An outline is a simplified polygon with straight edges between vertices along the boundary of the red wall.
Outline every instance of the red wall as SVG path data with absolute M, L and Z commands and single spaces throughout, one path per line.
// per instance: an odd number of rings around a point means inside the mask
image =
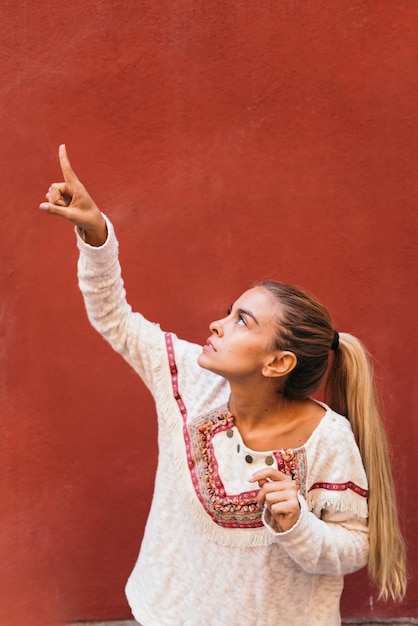
M 76 285 L 74 237 L 70 225 L 36 210 L 51 181 L 60 178 L 56 150 L 65 141 L 78 174 L 117 227 L 127 288 L 133 305 L 183 336 L 199 341 L 207 337 L 207 325 L 248 285 L 267 274 L 307 287 L 329 306 L 339 329 L 357 333 L 375 353 L 393 452 L 401 518 L 409 546 L 410 588 L 406 602 L 398 607 L 378 603 L 363 574 L 348 577 L 343 604 L 345 616 L 418 616 L 417 357 L 416 311 L 417 295 L 418 10 L 416 2 L 324 2 L 320 0 L 269 2 L 166 0 L 28 1 L 3 4 L 0 16 L 1 99 L 0 174 L 2 195 L 1 250 L 1 428 L 0 623 L 5 626 L 45 626 L 62 620 L 129 618 L 123 587 L 136 557 L 152 490 L 156 447 L 153 405 L 138 379 L 89 327 Z

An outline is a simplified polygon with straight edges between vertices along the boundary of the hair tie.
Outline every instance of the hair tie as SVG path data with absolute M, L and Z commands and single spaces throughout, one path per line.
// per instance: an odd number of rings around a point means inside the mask
M 334 330 L 334 335 L 331 347 L 331 350 L 335 351 L 338 349 L 339 343 L 339 335 L 338 331 Z

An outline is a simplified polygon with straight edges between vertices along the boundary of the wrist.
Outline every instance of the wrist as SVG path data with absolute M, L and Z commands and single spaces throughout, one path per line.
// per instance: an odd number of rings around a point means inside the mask
M 88 244 L 94 247 L 100 247 L 106 242 L 108 234 L 107 230 L 107 226 L 105 221 L 103 217 L 102 218 L 100 225 L 90 229 L 83 228 L 82 231 L 84 241 Z

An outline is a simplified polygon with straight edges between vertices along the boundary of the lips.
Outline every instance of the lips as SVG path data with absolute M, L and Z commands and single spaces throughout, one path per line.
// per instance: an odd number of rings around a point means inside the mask
M 212 343 L 211 339 L 209 338 L 207 341 L 205 347 L 204 345 L 204 349 L 206 349 L 208 351 L 216 352 L 216 350 Z

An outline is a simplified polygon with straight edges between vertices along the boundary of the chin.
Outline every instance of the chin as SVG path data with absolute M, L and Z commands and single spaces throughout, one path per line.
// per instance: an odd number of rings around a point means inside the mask
M 198 365 L 203 369 L 207 370 L 213 373 L 221 375 L 213 368 L 213 367 L 210 362 L 210 359 L 208 359 L 206 354 L 207 353 L 203 352 L 198 356 L 197 361 Z
M 203 351 L 198 357 L 197 360 L 198 365 L 203 368 L 206 369 L 210 369 L 205 362 L 205 355 Z

